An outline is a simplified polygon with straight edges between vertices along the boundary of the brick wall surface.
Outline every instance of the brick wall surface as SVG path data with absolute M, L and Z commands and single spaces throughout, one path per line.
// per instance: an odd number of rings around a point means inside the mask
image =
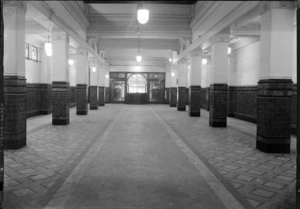
M 88 113 L 87 93 L 87 85 L 85 84 L 77 84 L 76 89 L 77 98 L 76 103 L 76 114 L 79 115 L 87 115 Z
M 180 111 L 185 111 L 186 109 L 186 87 L 178 87 L 177 90 L 177 110 Z
M 105 87 L 105 103 L 110 103 L 110 87 Z
M 98 86 L 90 86 L 89 88 L 90 104 L 90 109 L 93 110 L 97 110 L 98 108 Z
M 257 114 L 257 140 L 256 147 L 260 150 L 265 152 L 274 153 L 289 153 L 290 151 L 291 118 L 291 113 L 292 105 L 291 107 L 292 93 L 292 81 L 289 79 L 268 79 L 264 80 L 260 80 L 258 87 Z
M 52 85 L 50 84 L 40 84 L 40 114 L 48 114 L 52 113 Z
M 252 122 L 256 122 L 256 116 L 257 90 L 257 86 L 231 86 L 227 89 L 229 90 L 228 95 L 228 116 L 233 117 Z
M 70 86 L 69 91 L 70 89 L 70 107 L 75 107 L 76 106 L 76 102 L 77 96 L 76 91 L 77 87 L 75 86 Z
M 186 105 L 189 105 L 189 88 L 186 88 Z
M 14 76 L 4 76 L 4 107 L 5 111 L 4 112 L 4 149 L 17 149 L 22 147 L 26 145 L 26 80 L 24 77 Z
M 69 118 L 70 98 L 70 92 L 69 83 L 67 82 L 53 82 L 52 85 L 52 103 L 53 109 L 52 120 L 52 124 L 55 125 L 65 125 L 69 124 Z
M 176 87 L 172 87 L 171 89 L 170 87 L 170 95 L 169 93 L 170 97 L 169 95 L 170 103 L 169 101 L 170 107 L 176 107 L 177 101 L 177 89 Z
M 297 84 L 292 84 L 292 96 L 291 117 L 291 130 L 293 134 L 297 134 L 296 133 L 297 126 L 296 128 L 297 122 Z
M 165 88 L 165 104 L 169 104 L 170 100 L 169 98 L 170 94 L 170 88 Z
M 201 102 L 201 86 L 190 86 L 189 91 L 189 115 L 192 116 L 200 116 Z
M 210 94 L 209 119 L 209 125 L 213 127 L 226 127 L 227 125 L 227 96 L 228 88 L 227 84 L 212 84 L 210 87 Z
M 104 106 L 105 104 L 105 87 L 101 86 L 99 88 L 98 94 L 99 93 L 98 101 L 98 105 L 100 106 Z
M 52 88 L 51 84 L 26 84 L 26 117 L 30 117 L 43 114 L 50 114 L 52 111 Z
M 207 87 L 205 88 L 201 88 L 200 96 L 200 100 L 201 108 L 205 109 L 205 110 L 209 111 L 209 89 L 211 88 Z
M 35 116 L 40 114 L 40 85 L 38 84 L 26 84 L 26 117 L 30 117 Z

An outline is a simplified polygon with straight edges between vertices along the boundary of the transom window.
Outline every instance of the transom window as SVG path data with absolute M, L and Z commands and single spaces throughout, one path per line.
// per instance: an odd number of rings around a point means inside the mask
M 130 76 L 127 83 L 128 85 L 128 93 L 147 93 L 147 79 L 141 74 L 134 74 Z

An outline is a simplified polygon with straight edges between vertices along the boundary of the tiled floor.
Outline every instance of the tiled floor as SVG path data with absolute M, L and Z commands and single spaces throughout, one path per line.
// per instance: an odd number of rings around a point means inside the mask
M 26 208 L 112 208 L 116 209 L 173 208 L 231 208 L 290 209 L 295 207 L 295 177 L 296 165 L 295 138 L 292 137 L 292 154 L 265 154 L 255 149 L 256 125 L 228 117 L 228 128 L 212 128 L 208 126 L 208 112 L 203 110 L 200 117 L 189 117 L 187 112 L 180 112 L 166 105 L 133 105 L 107 104 L 97 110 L 90 111 L 88 116 L 75 116 L 75 108 L 71 109 L 71 121 L 69 126 L 51 126 L 51 115 L 34 117 L 27 120 L 28 132 L 27 136 L 28 144 L 25 148 L 15 151 L 5 151 L 5 208 L 19 209 Z

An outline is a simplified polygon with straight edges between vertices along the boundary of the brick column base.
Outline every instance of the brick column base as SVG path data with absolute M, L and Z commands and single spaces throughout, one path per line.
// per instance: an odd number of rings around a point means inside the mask
M 170 107 L 176 107 L 177 99 L 177 89 L 176 87 L 172 87 L 171 89 L 170 87 L 169 101 Z
M 180 111 L 185 111 L 186 109 L 186 87 L 178 87 L 178 96 L 177 101 L 178 99 L 177 104 L 177 110 Z
M 91 86 L 89 87 L 90 93 L 90 109 L 93 110 L 97 110 L 98 108 L 98 97 L 97 99 L 98 95 L 97 96 L 98 92 L 98 86 Z
M 291 107 L 292 85 L 292 80 L 288 79 L 267 79 L 265 80 L 260 80 L 258 83 L 257 113 L 257 135 L 256 148 L 264 152 L 271 153 L 289 153 L 290 151 L 291 118 Z
M 46 115 L 52 113 L 52 85 L 50 84 L 40 84 L 40 114 L 42 114 Z
M 98 102 L 98 106 L 104 106 L 105 104 L 105 87 L 103 86 L 99 86 L 99 95 Z
M 110 103 L 110 87 L 105 87 L 105 103 Z
M 209 126 L 214 127 L 226 127 L 227 125 L 227 99 L 228 85 L 226 84 L 211 84 L 210 89 L 210 99 L 209 118 Z
M 4 76 L 4 135 L 4 149 L 18 149 L 22 147 L 26 146 L 26 87 L 26 81 L 25 77 L 15 76 Z
M 200 85 L 198 86 L 190 86 L 189 91 L 189 116 L 191 116 L 200 117 L 201 101 L 201 87 Z
M 88 110 L 87 95 L 87 85 L 85 84 L 77 84 L 76 89 L 77 87 L 77 93 L 76 110 L 76 114 L 79 115 L 86 115 L 88 114 Z
M 70 96 L 69 83 L 67 82 L 53 82 L 52 85 L 52 102 L 53 108 L 52 121 L 52 125 L 68 125 L 69 123 L 69 118 L 70 100 Z
M 169 98 L 170 94 L 169 91 L 171 90 L 169 88 L 165 88 L 165 99 L 164 103 L 167 104 L 169 104 L 170 100 Z

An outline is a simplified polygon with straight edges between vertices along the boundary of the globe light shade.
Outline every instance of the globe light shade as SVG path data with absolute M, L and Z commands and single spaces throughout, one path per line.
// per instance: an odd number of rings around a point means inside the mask
M 205 65 L 207 64 L 207 59 L 202 59 L 202 64 Z
M 52 56 L 52 52 L 53 54 L 52 49 L 52 44 L 48 42 L 46 44 L 45 42 L 44 48 L 45 46 L 45 51 L 47 56 Z
M 173 73 L 172 71 L 171 76 L 174 77 L 175 75 L 174 71 Z
M 92 67 L 92 72 L 96 72 L 96 67 Z
M 144 24 L 148 22 L 149 18 L 149 10 L 143 9 L 139 9 L 137 13 L 137 18 L 139 23 Z
M 107 75 L 106 73 L 106 79 L 110 78 L 109 77 L 108 73 Z
M 142 60 L 142 56 L 141 55 L 137 55 L 136 57 L 136 61 L 139 62 L 143 61 Z
M 74 60 L 70 59 L 69 59 L 68 63 L 69 61 L 69 65 L 73 65 L 74 64 Z
M 231 54 L 231 49 L 232 48 L 228 47 L 228 54 Z
M 172 62 L 172 58 L 169 58 L 169 62 Z

